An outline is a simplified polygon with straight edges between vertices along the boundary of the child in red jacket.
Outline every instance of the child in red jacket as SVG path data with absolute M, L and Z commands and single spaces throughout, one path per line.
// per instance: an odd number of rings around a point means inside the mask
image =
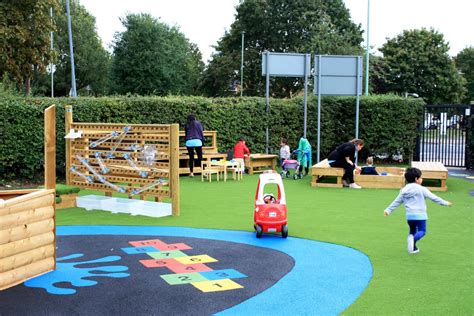
M 244 157 L 246 153 L 249 157 L 250 155 L 250 151 L 246 145 L 245 142 L 244 138 L 240 138 L 234 147 L 234 153 L 233 158 L 236 162 L 241 169 L 242 167 L 242 171 L 245 170 Z

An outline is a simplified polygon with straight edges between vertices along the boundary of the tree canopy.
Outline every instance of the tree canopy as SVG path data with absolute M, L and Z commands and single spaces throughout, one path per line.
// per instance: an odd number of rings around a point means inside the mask
M 263 51 L 326 54 L 358 54 L 363 53 L 360 45 L 363 40 L 360 25 L 355 25 L 351 20 L 350 15 L 342 0 L 247 0 L 240 3 L 237 7 L 236 18 L 230 29 L 217 44 L 216 51 L 205 72 L 201 82 L 200 91 L 204 94 L 212 96 L 223 96 L 229 94 L 229 85 L 240 80 L 241 46 L 241 34 L 245 31 L 244 72 L 244 87 L 245 95 L 263 95 L 265 90 L 265 79 L 261 74 L 261 55 Z M 272 93 L 283 96 L 288 96 L 302 89 L 301 80 L 293 78 L 272 78 Z
M 390 39 L 384 44 L 380 50 L 383 54 L 385 66 L 384 67 L 384 84 L 387 91 L 401 93 L 415 93 L 424 98 L 426 102 L 430 104 L 445 103 L 458 103 L 462 100 L 465 93 L 464 81 L 458 73 L 453 61 L 448 54 L 449 46 L 444 40 L 443 35 L 432 29 L 423 29 L 406 30 L 394 38 Z
M 106 94 L 109 82 L 109 71 L 110 57 L 108 52 L 104 48 L 96 30 L 96 22 L 94 17 L 76 0 L 71 0 L 70 5 L 71 22 L 73 39 L 76 82 L 77 90 L 84 95 L 86 87 L 95 95 L 102 95 Z M 54 82 L 55 96 L 68 96 L 71 86 L 71 70 L 66 8 L 66 0 L 60 0 L 61 5 L 59 10 L 53 14 L 57 26 L 57 30 L 54 34 L 54 47 L 57 57 L 55 61 L 56 70 L 54 76 Z M 34 89 L 37 94 L 47 94 L 50 90 L 50 83 L 47 75 L 37 75 L 34 84 Z
M 474 47 L 470 46 L 472 47 L 467 47 L 462 50 L 455 58 L 455 62 L 457 67 L 467 82 L 466 86 L 468 91 L 466 99 L 464 101 L 467 103 L 474 100 Z
M 46 67 L 52 59 L 53 53 L 50 48 L 50 33 L 54 28 L 54 23 L 50 17 L 50 8 L 58 9 L 58 0 L 46 0 L 42 1 L 30 0 L 26 0 L 18 1 L 10 0 L 1 2 L 0 9 L 0 34 L 2 34 L 0 45 L 0 70 L 7 73 L 14 78 L 19 85 L 25 83 L 26 94 L 30 94 L 30 81 L 35 69 L 41 72 L 46 72 Z
M 177 27 L 171 27 L 154 18 L 148 14 L 130 14 L 121 20 L 126 30 L 121 33 L 116 34 L 114 42 L 114 55 L 112 67 L 113 90 L 120 94 L 133 93 L 143 95 L 154 94 L 158 95 L 177 94 L 193 94 L 200 74 L 204 67 L 201 54 L 196 45 L 189 42 Z

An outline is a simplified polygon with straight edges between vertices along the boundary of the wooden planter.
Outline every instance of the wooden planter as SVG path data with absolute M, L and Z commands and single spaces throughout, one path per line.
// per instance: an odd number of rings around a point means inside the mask
M 61 200 L 61 202 L 56 204 L 56 209 L 59 209 L 76 207 L 76 203 L 77 193 L 73 193 L 71 194 L 64 194 L 60 196 Z
M 55 269 L 55 244 L 56 240 L 55 227 L 55 190 L 15 190 L 13 191 L 0 191 L 0 291 L 21 283 L 33 277 L 46 273 Z

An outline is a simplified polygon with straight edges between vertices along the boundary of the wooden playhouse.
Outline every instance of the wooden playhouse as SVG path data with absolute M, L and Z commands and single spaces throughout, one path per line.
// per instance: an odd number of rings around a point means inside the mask
M 29 279 L 56 269 L 55 251 L 56 247 L 55 216 L 55 136 L 55 109 L 54 105 L 45 110 L 45 189 L 0 191 L 0 291 L 21 283 Z

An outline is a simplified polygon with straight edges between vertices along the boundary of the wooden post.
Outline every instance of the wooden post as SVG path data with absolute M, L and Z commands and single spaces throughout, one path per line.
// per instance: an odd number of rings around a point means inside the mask
M 46 189 L 55 189 L 56 179 L 56 110 L 55 105 L 52 105 L 46 109 L 44 115 L 44 143 L 45 175 L 44 184 Z
M 172 124 L 170 127 L 169 139 L 170 145 L 169 175 L 170 179 L 170 191 L 172 203 L 172 216 L 180 216 L 180 201 L 179 197 L 180 193 L 179 178 L 179 124 Z
M 55 190 L 56 182 L 56 110 L 55 105 L 52 105 L 46 109 L 44 115 L 44 139 L 45 152 L 44 150 L 45 168 L 44 172 L 45 174 L 45 181 L 44 185 L 47 190 Z M 54 260 L 54 264 L 53 269 L 56 270 L 56 224 L 55 213 L 56 209 L 55 202 L 54 199 L 52 205 L 54 209 L 53 222 L 54 241 L 53 242 L 54 248 L 54 252 L 53 256 Z M 54 192 L 53 197 L 55 196 L 55 191 Z
M 71 173 L 70 171 L 72 159 L 71 154 L 71 139 L 65 139 L 66 157 L 66 184 L 69 185 L 71 184 Z M 66 105 L 65 108 L 65 131 L 66 135 L 68 134 L 71 128 L 73 121 L 72 105 Z

